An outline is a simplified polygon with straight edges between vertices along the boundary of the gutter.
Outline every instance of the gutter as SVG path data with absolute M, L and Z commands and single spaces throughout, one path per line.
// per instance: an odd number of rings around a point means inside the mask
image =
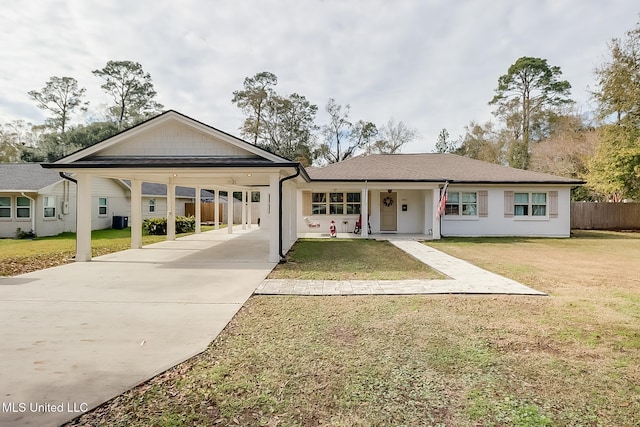
M 282 227 L 283 217 L 282 213 L 283 207 L 282 190 L 283 186 L 283 182 L 288 180 L 293 179 L 300 175 L 300 165 L 299 162 L 296 166 L 296 173 L 292 175 L 283 178 L 279 180 L 279 227 L 278 231 L 279 237 L 279 251 L 280 259 L 279 263 L 286 263 L 286 257 L 283 253 Z
M 36 212 L 35 214 L 36 206 L 36 200 L 25 194 L 25 192 L 21 192 L 21 195 L 26 198 L 30 200 L 32 203 L 33 208 L 30 213 L 31 215 L 31 221 L 32 225 L 31 230 L 35 236 L 36 235 L 37 235 L 36 231 L 35 222 L 35 218 Z

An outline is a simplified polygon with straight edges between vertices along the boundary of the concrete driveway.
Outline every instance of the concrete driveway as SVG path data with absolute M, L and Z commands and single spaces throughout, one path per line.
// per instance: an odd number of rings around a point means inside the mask
M 237 227 L 232 234 L 219 230 L 99 257 L 88 263 L 75 263 L 10 278 L 0 278 L 0 425 L 59 425 L 202 351 L 222 330 L 275 265 L 268 262 L 268 234 L 261 230 L 241 230 Z

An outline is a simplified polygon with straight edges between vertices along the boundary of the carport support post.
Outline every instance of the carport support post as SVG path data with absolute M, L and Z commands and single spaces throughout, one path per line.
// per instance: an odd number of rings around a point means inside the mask
M 215 221 L 214 229 L 217 230 L 219 229 L 219 220 L 220 222 L 219 213 L 219 205 L 220 207 L 219 198 L 219 194 L 220 194 L 219 190 L 215 189 L 214 190 L 214 223 Z
M 234 204 L 233 191 L 228 190 L 227 193 L 227 222 L 228 234 L 232 234 L 233 233 L 233 229 L 234 217 L 233 219 L 234 211 Z
M 142 194 L 141 187 L 142 183 L 140 180 L 132 179 L 131 182 L 131 216 L 130 220 L 131 230 L 131 249 L 140 249 L 142 246 Z
M 195 233 L 197 234 L 201 233 L 201 187 L 197 186 L 199 187 L 195 187 Z
M 86 174 L 77 174 L 77 222 L 76 239 L 76 256 L 75 261 L 82 262 L 90 261 L 92 256 L 91 245 L 91 230 L 92 208 L 92 175 Z
M 247 226 L 246 221 L 247 223 L 247 193 L 244 189 L 242 192 L 242 230 L 246 230 Z
M 269 228 L 270 234 L 269 257 L 269 262 L 277 262 L 280 260 L 279 249 L 280 242 L 279 240 L 280 236 L 279 203 L 279 181 L 280 177 L 279 173 L 270 174 L 269 195 Z
M 251 229 L 252 221 L 252 194 L 254 194 L 250 191 L 246 194 L 248 194 L 248 198 L 247 213 L 248 218 L 247 225 L 250 230 Z
M 176 218 L 175 213 L 175 195 L 176 185 L 172 182 L 173 180 L 171 179 L 167 187 L 167 240 L 171 241 L 175 240 L 176 236 L 176 227 L 175 222 Z

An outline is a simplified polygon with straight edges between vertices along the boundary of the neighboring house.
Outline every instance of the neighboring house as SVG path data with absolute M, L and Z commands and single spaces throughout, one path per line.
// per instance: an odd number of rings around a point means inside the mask
M 534 236 L 568 237 L 570 233 L 570 189 L 583 183 L 577 180 L 497 165 L 452 154 L 381 154 L 356 157 L 320 168 L 308 168 L 310 181 L 299 186 L 299 201 L 298 232 L 328 232 L 330 220 L 334 220 L 339 230 L 352 231 L 360 214 L 367 212 L 373 233 L 423 234 L 435 238 L 442 236 Z M 441 195 L 446 184 L 447 188 L 446 204 L 440 207 Z M 320 224 L 320 227 L 309 228 L 309 223 Z
M 103 178 L 130 180 L 131 205 L 129 223 L 132 227 L 132 248 L 141 248 L 142 220 L 148 216 L 151 200 L 155 200 L 154 208 L 160 210 L 160 196 L 146 196 L 143 185 L 146 181 L 166 185 L 165 212 L 169 220 L 179 213 L 177 188 L 209 189 L 215 192 L 241 192 L 245 201 L 254 192 L 260 192 L 259 216 L 261 228 L 268 232 L 270 262 L 281 260 L 302 232 L 328 233 L 330 221 L 335 221 L 339 232 L 351 232 L 359 216 L 369 219 L 373 233 L 417 234 L 425 238 L 438 239 L 442 236 L 490 236 L 495 235 L 568 237 L 570 233 L 570 189 L 583 183 L 577 180 L 496 165 L 451 154 L 406 154 L 361 156 L 320 168 L 304 168 L 300 163 L 286 159 L 175 111 L 168 111 L 130 129 L 43 167 L 74 175 L 78 183 L 78 239 L 76 261 L 91 260 L 90 222 L 89 209 L 92 203 L 92 188 L 96 180 Z M 249 203 L 241 203 L 242 228 L 250 227 Z M 175 239 L 174 221 L 168 221 L 167 240 Z M 234 215 L 233 205 L 226 204 L 228 215 Z M 368 235 L 367 227 L 362 227 L 362 238 Z M 227 227 L 227 233 L 233 233 L 233 227 Z
M 40 164 L 23 163 L 21 164 L 0 164 L 0 237 L 15 237 L 18 228 L 26 232 L 32 231 L 39 236 L 51 236 L 68 231 L 76 231 L 76 185 L 56 172 L 42 168 Z M 112 216 L 126 214 L 130 205 L 128 188 L 120 181 L 105 178 L 93 181 L 91 203 L 91 230 L 109 228 L 112 224 Z

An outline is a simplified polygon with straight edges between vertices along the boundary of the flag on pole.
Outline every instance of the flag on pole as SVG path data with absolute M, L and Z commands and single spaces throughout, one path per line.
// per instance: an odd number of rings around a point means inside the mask
M 448 181 L 446 181 L 441 193 L 440 199 L 438 207 L 437 216 L 438 218 L 445 214 L 447 195 Z

